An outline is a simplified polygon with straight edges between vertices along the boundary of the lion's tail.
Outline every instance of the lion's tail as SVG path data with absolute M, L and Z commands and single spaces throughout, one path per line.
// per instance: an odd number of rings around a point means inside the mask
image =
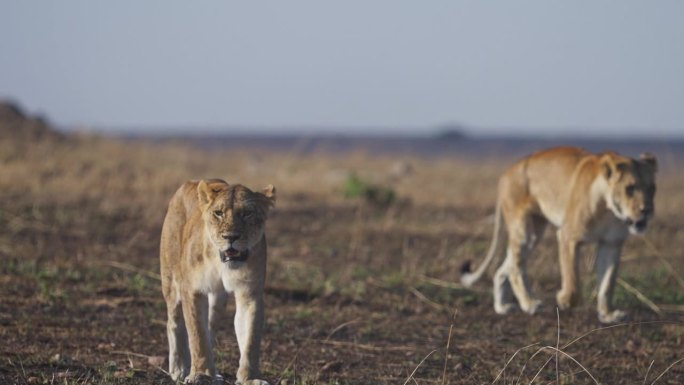
M 493 237 L 486 257 L 482 264 L 479 266 L 475 272 L 470 272 L 470 261 L 466 261 L 461 268 L 461 284 L 466 287 L 470 287 L 471 286 L 480 279 L 493 259 L 496 252 L 499 240 L 502 235 L 502 223 L 501 205 L 500 200 L 497 200 L 495 212 L 495 222 L 494 226 Z

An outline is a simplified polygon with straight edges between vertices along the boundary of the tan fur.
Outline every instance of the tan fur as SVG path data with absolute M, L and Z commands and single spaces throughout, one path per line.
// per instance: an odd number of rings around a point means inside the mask
M 561 289 L 557 295 L 558 306 L 565 310 L 579 301 L 578 255 L 580 246 L 586 243 L 597 243 L 598 317 L 604 323 L 616 322 L 625 317 L 625 312 L 612 309 L 611 299 L 618 268 L 621 247 L 629 233 L 641 234 L 654 211 L 656 160 L 652 155 L 643 154 L 639 160 L 627 158 L 614 153 L 592 154 L 578 148 L 558 147 L 535 153 L 517 162 L 503 174 L 499 181 L 495 234 L 488 255 L 476 272 L 464 274 L 461 280 L 467 287 L 481 277 L 495 254 L 501 219 L 505 219 L 508 241 L 506 257 L 494 276 L 494 306 L 497 313 L 504 314 L 512 310 L 511 293 L 515 296 L 521 309 L 532 315 L 541 303 L 530 295 L 526 269 L 527 257 L 542 236 L 547 223 L 553 224 L 557 229 L 561 277 Z
M 259 349 L 263 319 L 263 294 L 266 266 L 266 242 L 264 228 L 267 212 L 275 201 L 275 190 L 271 184 L 262 193 L 254 192 L 239 184 L 231 185 L 219 179 L 186 182 L 176 192 L 169 204 L 162 230 L 160 249 L 162 288 L 168 311 L 167 331 L 169 343 L 169 372 L 174 380 L 197 381 L 203 377 L 218 378 L 212 356 L 213 335 L 219 320 L 218 312 L 223 310 L 229 292 L 234 292 L 236 301 L 236 311 L 234 323 L 240 354 L 237 382 L 245 384 L 267 384 L 259 379 Z

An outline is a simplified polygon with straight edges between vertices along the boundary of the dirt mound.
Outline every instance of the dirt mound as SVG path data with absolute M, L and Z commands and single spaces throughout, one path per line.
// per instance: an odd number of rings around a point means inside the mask
M 0 139 L 5 139 L 23 141 L 50 140 L 51 139 L 63 139 L 64 135 L 55 130 L 43 116 L 30 116 L 26 114 L 16 102 L 0 99 Z

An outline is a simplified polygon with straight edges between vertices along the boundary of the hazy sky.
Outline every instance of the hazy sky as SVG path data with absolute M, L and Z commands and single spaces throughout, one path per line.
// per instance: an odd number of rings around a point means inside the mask
M 30 112 L 40 112 L 61 125 L 140 128 L 172 126 L 255 127 L 278 129 L 364 127 L 432 130 L 438 125 L 456 121 L 481 134 L 511 130 L 568 134 L 587 129 L 586 133 L 634 132 L 645 128 L 649 134 L 684 136 L 684 1 L 549 1 L 434 1 L 148 1 L 5 1 L 0 2 L 0 96 L 15 98 Z

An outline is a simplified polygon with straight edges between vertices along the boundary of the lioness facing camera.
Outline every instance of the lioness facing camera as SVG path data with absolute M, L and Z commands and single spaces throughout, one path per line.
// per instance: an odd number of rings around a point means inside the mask
M 561 277 L 561 288 L 556 297 L 558 306 L 564 310 L 576 304 L 579 298 L 579 251 L 581 245 L 592 242 L 597 243 L 596 267 L 598 290 L 598 317 L 601 322 L 608 323 L 621 321 L 627 314 L 612 308 L 611 299 L 617 273 L 622 245 L 629 233 L 642 234 L 654 212 L 656 160 L 652 155 L 642 154 L 639 160 L 621 156 L 615 153 L 592 154 L 578 148 L 560 147 L 538 152 L 518 161 L 499 179 L 494 236 L 485 260 L 474 273 L 470 273 L 469 263 L 465 265 L 461 282 L 468 287 L 480 278 L 493 258 L 501 232 L 501 218 L 505 220 L 508 238 L 506 258 L 494 276 L 494 308 L 497 313 L 506 314 L 515 306 L 510 301 L 512 291 L 522 311 L 533 314 L 541 302 L 531 297 L 528 285 L 526 266 L 527 257 L 543 234 L 545 227 L 549 222 L 557 228 Z
M 161 234 L 160 256 L 162 288 L 168 312 L 167 330 L 169 345 L 169 372 L 172 378 L 192 382 L 208 377 L 212 379 L 217 378 L 212 352 L 219 311 L 224 310 L 228 292 L 235 293 L 236 309 L 234 323 L 240 354 L 237 382 L 244 384 L 268 384 L 259 379 L 259 354 L 263 316 L 263 296 L 267 248 L 264 227 L 268 211 L 275 201 L 275 189 L 271 184 L 261 192 L 253 192 L 239 184 L 231 185 L 219 179 L 186 182 L 178 189 L 169 203 Z

